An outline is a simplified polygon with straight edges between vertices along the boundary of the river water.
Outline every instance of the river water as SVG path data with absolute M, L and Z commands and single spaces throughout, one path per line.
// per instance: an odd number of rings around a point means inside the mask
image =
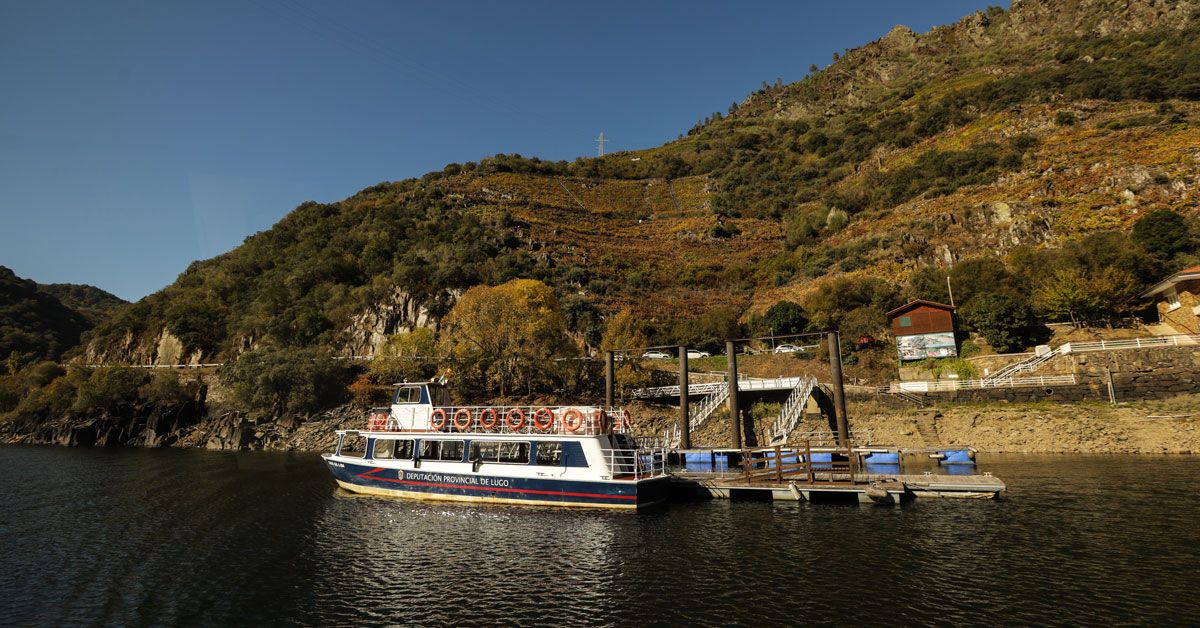
M 1010 483 L 1004 501 L 919 500 L 903 507 L 710 502 L 680 503 L 641 513 L 446 504 L 354 497 L 339 491 L 315 455 L 124 449 L 79 449 L 0 446 L 0 625 L 520 624 L 525 625 L 880 623 L 1030 624 L 1200 623 L 1200 457 L 983 456 L 981 465 Z

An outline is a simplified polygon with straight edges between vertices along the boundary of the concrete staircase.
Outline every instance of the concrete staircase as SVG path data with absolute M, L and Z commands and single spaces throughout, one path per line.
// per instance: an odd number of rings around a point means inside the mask
M 941 446 L 940 436 L 937 431 L 936 420 L 940 413 L 932 412 L 923 412 L 915 418 L 916 430 L 921 437 L 926 447 L 934 447 Z

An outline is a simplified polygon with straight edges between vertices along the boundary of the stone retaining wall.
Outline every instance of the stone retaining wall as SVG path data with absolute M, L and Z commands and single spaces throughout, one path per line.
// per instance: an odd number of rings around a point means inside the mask
M 1051 401 L 1074 402 L 1088 400 L 1109 400 L 1108 379 L 1110 372 L 1116 400 L 1153 399 L 1200 391 L 1200 348 L 1170 346 L 1162 347 L 1068 354 L 1054 359 L 1045 366 L 1055 363 L 1057 368 L 1041 370 L 1028 375 L 1075 374 L 1078 384 L 1030 388 L 1001 388 L 915 393 L 929 402 L 946 401 L 969 402 L 997 401 L 1020 402 Z

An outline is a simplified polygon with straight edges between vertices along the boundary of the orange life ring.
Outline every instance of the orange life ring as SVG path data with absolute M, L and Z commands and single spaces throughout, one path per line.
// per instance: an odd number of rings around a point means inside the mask
M 484 408 L 479 415 L 479 425 L 486 430 L 494 430 L 498 423 L 499 418 L 495 409 L 491 408 Z
M 548 407 L 542 407 L 535 411 L 532 418 L 533 426 L 540 431 L 548 431 L 552 428 L 554 421 L 554 414 Z M 545 417 L 544 421 L 540 420 L 540 417 Z
M 507 412 L 505 416 L 505 423 L 508 428 L 513 431 L 518 431 L 522 429 L 526 426 L 527 420 L 524 412 L 519 408 L 514 407 Z
M 573 433 L 578 433 L 584 426 L 586 420 L 584 414 L 576 408 L 570 408 L 563 414 L 563 424 L 566 429 Z
M 446 425 L 448 417 L 446 411 L 441 408 L 436 408 L 431 415 L 431 427 L 436 431 L 442 431 Z
M 608 433 L 609 429 L 608 420 L 608 414 L 602 409 L 597 409 L 595 415 L 595 422 L 599 430 L 599 433 L 603 434 Z
M 467 408 L 460 408 L 454 413 L 453 420 L 453 424 L 456 429 L 461 432 L 465 431 L 470 427 L 472 416 L 471 411 Z M 460 422 L 460 417 L 464 417 L 464 420 Z
M 381 425 L 380 420 L 380 413 L 372 413 L 369 415 L 368 430 L 374 431 L 382 429 L 386 424 Z

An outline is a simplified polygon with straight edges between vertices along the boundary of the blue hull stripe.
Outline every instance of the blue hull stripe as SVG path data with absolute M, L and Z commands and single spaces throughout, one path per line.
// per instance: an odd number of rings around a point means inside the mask
M 378 480 L 399 484 L 471 491 L 497 492 L 542 495 L 556 495 L 574 497 L 637 500 L 636 494 L 626 495 L 573 492 L 548 490 L 523 489 L 500 487 L 467 487 L 457 484 L 432 482 L 380 477 L 373 475 L 377 472 L 385 470 L 385 468 L 376 468 L 356 476 L 365 479 Z
M 632 506 L 661 500 L 666 497 L 667 481 L 619 482 L 502 477 L 469 473 L 427 472 L 330 461 L 330 468 L 337 479 L 345 483 L 376 489 L 417 492 L 435 495 L 494 497 L 505 497 L 518 500 L 546 500 L 570 503 L 624 505 Z

